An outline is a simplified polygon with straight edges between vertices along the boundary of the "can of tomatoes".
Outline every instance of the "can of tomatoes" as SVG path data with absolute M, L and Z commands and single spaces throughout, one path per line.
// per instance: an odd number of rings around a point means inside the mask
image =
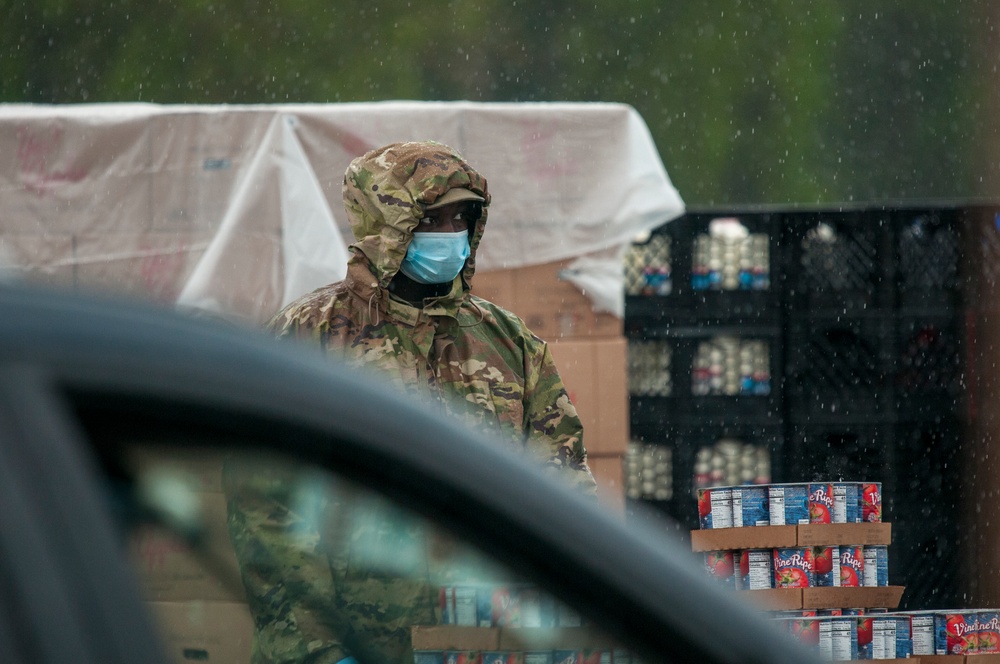
M 909 658 L 912 653 L 910 622 L 909 616 L 891 613 L 887 613 L 870 617 L 872 626 L 871 659 L 902 659 Z
M 754 590 L 769 589 L 773 587 L 773 551 L 769 549 L 751 549 L 738 551 L 734 560 L 734 568 L 738 569 L 736 576 L 736 588 L 740 590 Z
M 863 482 L 861 488 L 861 514 L 863 522 L 882 522 L 882 503 L 881 482 Z
M 813 573 L 812 558 L 812 547 L 794 547 L 773 549 L 774 583 L 774 588 L 807 588 L 815 585 Z
M 958 610 L 954 611 L 940 611 L 935 613 L 934 621 L 935 641 L 935 655 L 971 655 L 978 654 L 979 648 L 979 616 L 977 611 Z
M 858 659 L 866 660 L 872 659 L 873 639 L 873 627 L 872 616 L 863 611 L 855 616 L 856 624 L 857 639 Z
M 703 529 L 731 528 L 733 524 L 732 497 L 732 487 L 712 487 L 698 489 L 699 526 Z
M 705 564 L 706 569 L 709 575 L 713 580 L 726 587 L 735 589 L 737 584 L 736 579 L 734 559 L 736 556 L 736 552 L 729 550 L 724 551 L 709 551 L 704 554 Z
M 541 651 L 526 651 L 524 654 L 524 664 L 553 664 L 553 651 L 549 650 L 543 650 Z
M 768 488 L 763 485 L 746 485 L 733 487 L 732 494 L 733 527 L 753 526 L 765 526 L 770 524 L 768 502 Z
M 839 545 L 840 567 L 840 585 L 843 587 L 860 587 L 864 578 L 864 560 L 863 547 L 859 545 Z
M 860 509 L 860 482 L 836 482 L 832 485 L 833 495 L 833 502 L 832 523 L 856 523 L 861 522 Z
M 809 519 L 809 523 L 831 523 L 834 504 L 833 488 L 831 483 L 811 483 L 808 485 L 809 497 L 808 503 Z
M 444 652 L 444 660 L 445 664 L 482 664 L 482 655 L 481 651 L 465 650 L 450 650 Z
M 809 523 L 809 484 L 799 483 L 791 484 L 768 484 L 769 524 L 773 526 L 782 525 L 797 525 Z
M 840 587 L 840 579 L 839 546 L 819 546 L 812 549 L 812 560 L 815 582 L 816 587 Z
M 821 656 L 827 660 L 859 660 L 857 628 L 856 617 L 842 616 L 840 617 L 829 617 L 820 619 L 819 647 Z
M 937 612 L 933 610 L 921 610 L 901 612 L 909 617 L 912 649 L 912 656 L 927 656 L 935 654 L 935 616 Z
M 782 619 L 785 627 L 791 636 L 797 641 L 807 647 L 818 649 L 820 638 L 820 625 L 823 620 L 815 616 L 804 616 L 800 617 L 791 617 Z
M 982 655 L 991 655 L 1000 652 L 1000 613 L 990 610 L 990 611 L 979 611 L 979 638 L 977 654 Z
M 524 656 L 522 652 L 508 651 L 484 651 L 482 654 L 482 664 L 524 664 Z
M 444 655 L 444 651 L 416 650 L 413 652 L 414 658 L 414 664 L 445 664 Z
M 863 585 L 866 587 L 881 587 L 888 586 L 888 547 L 884 545 L 866 545 L 863 547 L 864 563 L 864 578 Z

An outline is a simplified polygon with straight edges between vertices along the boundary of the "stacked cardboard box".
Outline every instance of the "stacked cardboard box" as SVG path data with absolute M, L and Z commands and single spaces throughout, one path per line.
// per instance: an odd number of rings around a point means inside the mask
M 584 440 L 590 465 L 599 486 L 599 497 L 603 503 L 620 513 L 624 512 L 624 495 L 622 465 L 628 441 L 627 342 L 624 336 L 622 319 L 609 313 L 595 312 L 590 299 L 574 285 L 559 276 L 571 261 L 567 260 L 515 269 L 477 273 L 473 280 L 473 293 L 509 310 L 520 317 L 534 333 L 547 342 L 571 398 L 584 423 Z
M 219 453 L 190 452 L 182 453 L 175 449 L 158 451 L 154 448 L 145 448 L 136 452 L 135 463 L 157 473 L 170 473 L 171 479 L 183 482 L 196 498 L 205 539 L 200 547 L 205 553 L 200 555 L 176 535 L 154 527 L 143 527 L 131 535 L 129 551 L 150 611 L 156 620 L 164 648 L 174 662 L 208 661 L 226 664 L 245 664 L 249 662 L 253 625 L 241 583 L 235 554 L 229 541 L 226 523 L 226 502 L 221 483 L 222 457 Z

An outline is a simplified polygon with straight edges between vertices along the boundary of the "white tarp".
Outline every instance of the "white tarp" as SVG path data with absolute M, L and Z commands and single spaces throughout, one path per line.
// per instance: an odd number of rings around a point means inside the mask
M 342 276 L 346 244 L 353 240 L 341 204 L 341 179 L 349 161 L 366 150 L 394 141 L 433 139 L 453 146 L 487 177 L 493 198 L 488 229 L 478 255 L 478 270 L 484 272 L 576 258 L 564 275 L 592 297 L 596 308 L 622 315 L 621 255 L 633 237 L 680 215 L 684 206 L 665 170 L 644 122 L 630 106 L 606 103 L 381 102 L 319 105 L 183 106 L 128 104 L 56 106 L 0 105 L 0 254 L 27 277 L 85 288 L 108 288 L 202 309 L 253 322 L 263 321 L 290 299 Z

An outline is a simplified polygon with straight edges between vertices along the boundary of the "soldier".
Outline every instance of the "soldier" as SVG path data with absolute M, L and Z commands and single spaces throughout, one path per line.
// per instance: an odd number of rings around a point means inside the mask
M 274 317 L 268 327 L 278 338 L 306 340 L 353 365 L 374 368 L 399 387 L 431 395 L 444 411 L 477 429 L 491 432 L 513 448 L 530 454 L 552 473 L 593 496 L 597 486 L 587 464 L 580 421 L 556 369 L 548 347 L 514 314 L 470 293 L 477 248 L 485 231 L 490 198 L 486 180 L 454 150 L 437 142 L 393 143 L 356 158 L 346 170 L 343 188 L 344 203 L 355 237 L 345 279 L 301 297 Z M 320 618 L 322 599 L 298 596 L 309 585 L 343 598 L 335 565 L 332 561 L 333 579 L 318 565 L 307 578 L 284 584 L 270 577 L 278 571 L 242 566 L 256 623 L 255 662 L 294 661 L 337 662 L 351 654 L 350 648 L 328 632 L 329 619 Z M 255 498 L 234 488 L 230 501 L 230 529 L 239 556 L 263 549 L 260 532 L 276 532 Z M 406 623 L 428 619 L 428 610 L 417 605 L 425 590 L 397 585 L 388 592 L 410 604 L 406 611 L 389 611 L 401 619 L 386 632 L 407 636 Z M 310 634 L 302 624 L 291 628 L 290 606 L 308 604 Z M 406 643 L 384 646 L 403 662 L 411 656 Z M 296 571 L 306 569 L 300 549 L 295 549 Z M 299 531 L 304 548 L 320 545 Z M 302 659 L 279 659 L 279 653 L 300 653 Z M 375 632 L 350 624 L 352 634 Z

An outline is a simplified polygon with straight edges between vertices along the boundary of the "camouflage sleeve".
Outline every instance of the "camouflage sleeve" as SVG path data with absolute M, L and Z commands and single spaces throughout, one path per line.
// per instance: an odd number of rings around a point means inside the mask
M 252 664 L 333 664 L 350 655 L 369 661 L 390 664 L 409 664 L 413 659 L 410 638 L 411 626 L 436 624 L 436 589 L 429 579 L 423 530 L 412 520 L 366 498 L 366 493 L 340 486 L 330 475 L 316 475 L 301 468 L 293 473 L 277 464 L 272 467 L 229 460 L 223 471 L 229 510 L 228 525 L 255 624 Z
M 587 495 L 597 495 L 597 485 L 587 463 L 587 456 L 583 441 L 583 426 L 558 372 L 547 344 L 539 339 L 535 348 L 529 348 L 525 356 L 525 394 L 524 398 L 526 429 L 529 445 L 535 454 L 547 456 L 546 466 L 559 469 L 559 474 Z
M 333 588 L 331 574 L 326 557 L 319 549 L 319 532 L 314 521 L 304 517 L 302 504 L 293 494 L 294 481 L 278 471 L 266 472 L 258 468 L 248 469 L 232 461 L 226 463 L 223 476 L 228 506 L 228 525 L 254 622 L 252 664 L 333 664 L 348 656 L 341 644 L 341 631 L 330 611 Z

